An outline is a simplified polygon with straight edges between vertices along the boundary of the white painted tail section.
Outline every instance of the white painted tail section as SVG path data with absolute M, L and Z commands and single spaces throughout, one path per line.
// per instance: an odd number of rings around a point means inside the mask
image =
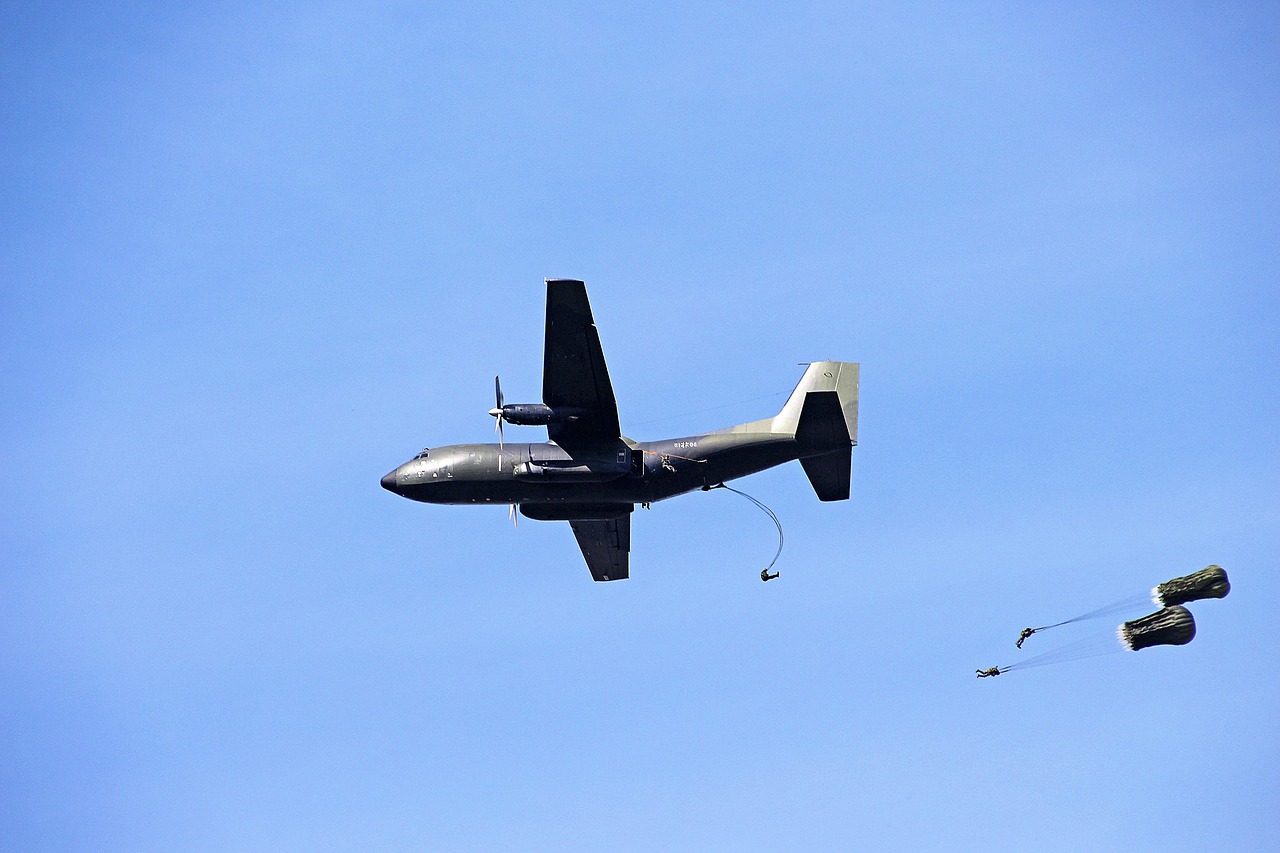
M 820 361 L 809 364 L 802 378 L 780 412 L 775 417 L 714 431 L 718 433 L 767 433 L 787 435 L 795 435 L 806 394 L 812 391 L 836 391 L 852 445 L 858 442 L 858 400 L 860 373 L 860 365 L 855 363 L 832 361 Z

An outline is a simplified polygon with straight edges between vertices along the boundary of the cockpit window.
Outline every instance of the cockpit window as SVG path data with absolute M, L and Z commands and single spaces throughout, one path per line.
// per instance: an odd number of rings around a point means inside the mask
M 418 459 L 426 459 L 429 455 L 429 448 L 424 448 L 413 458 Z

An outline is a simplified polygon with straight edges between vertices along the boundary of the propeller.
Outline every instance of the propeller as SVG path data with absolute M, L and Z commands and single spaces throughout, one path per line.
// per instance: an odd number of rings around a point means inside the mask
M 512 503 L 509 510 L 509 519 L 513 524 L 514 528 L 518 529 L 518 514 L 517 512 L 518 504 Z
M 495 429 L 499 435 L 500 453 L 503 446 L 503 404 L 504 400 L 500 384 L 500 378 L 495 375 L 495 395 L 496 405 L 493 409 L 489 410 L 489 414 L 496 418 Z

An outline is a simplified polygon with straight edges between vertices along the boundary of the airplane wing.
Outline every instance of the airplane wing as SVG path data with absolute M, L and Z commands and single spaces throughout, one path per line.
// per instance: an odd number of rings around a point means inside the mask
M 619 438 L 620 432 L 616 403 L 584 283 L 577 280 L 548 280 L 543 383 L 543 401 L 547 406 L 580 408 L 585 412 L 574 421 L 548 425 L 549 438 L 559 444 L 593 444 L 613 441 Z
M 614 519 L 570 520 L 570 524 L 594 580 L 601 581 L 624 579 L 629 577 L 630 525 L 630 514 Z

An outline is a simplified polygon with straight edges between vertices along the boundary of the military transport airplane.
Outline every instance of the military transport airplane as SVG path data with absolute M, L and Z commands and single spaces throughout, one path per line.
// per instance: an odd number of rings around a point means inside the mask
M 825 361 L 811 363 L 779 414 L 771 418 L 686 437 L 641 443 L 621 435 L 616 403 L 583 281 L 546 280 L 547 292 L 542 404 L 504 404 L 499 381 L 495 380 L 497 404 L 491 411 L 501 436 L 502 423 L 547 426 L 550 441 L 541 443 L 456 445 L 424 450 L 380 479 L 383 488 L 415 501 L 443 504 L 508 504 L 533 520 L 568 520 L 595 581 L 609 581 L 629 577 L 630 517 L 636 503 L 644 505 L 698 489 L 706 489 L 798 458 L 820 501 L 844 500 L 850 496 L 852 448 L 857 442 L 859 364 Z

